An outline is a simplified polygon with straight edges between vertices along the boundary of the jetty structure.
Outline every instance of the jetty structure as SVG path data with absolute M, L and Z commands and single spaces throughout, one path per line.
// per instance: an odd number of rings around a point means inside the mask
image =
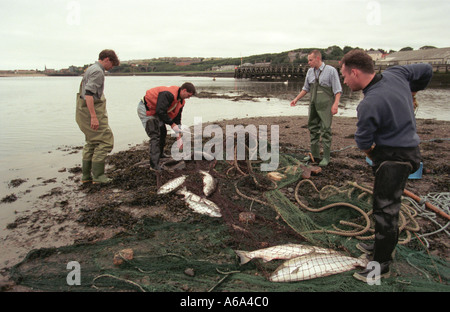
M 406 51 L 401 51 L 388 54 L 383 54 L 378 51 L 368 51 L 374 60 L 375 70 L 381 72 L 389 67 L 397 65 L 403 65 L 421 63 L 429 63 L 433 68 L 433 72 L 446 73 L 450 73 L 450 47 L 446 48 L 434 48 Z M 268 62 L 254 64 L 246 63 L 235 67 L 234 78 L 241 79 L 247 79 L 263 81 L 278 81 L 299 80 L 304 79 L 309 68 L 309 64 L 296 64 L 292 63 L 282 64 L 272 64 Z M 339 61 L 335 60 L 324 60 L 326 64 L 336 67 L 339 73 Z

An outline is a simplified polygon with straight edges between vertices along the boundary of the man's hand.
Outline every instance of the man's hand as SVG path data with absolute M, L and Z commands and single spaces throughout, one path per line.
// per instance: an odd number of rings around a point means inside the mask
M 331 111 L 332 115 L 333 115 L 337 114 L 338 110 L 338 104 L 336 104 L 331 107 Z
M 370 149 L 364 150 L 363 151 L 366 155 L 368 158 L 372 160 L 372 159 L 371 155 L 373 150 L 375 146 L 372 146 Z
M 335 99 L 331 108 L 331 112 L 333 116 L 334 115 L 337 114 L 338 110 L 339 102 L 341 97 L 341 93 L 339 92 L 335 94 Z
M 183 141 L 181 137 L 182 136 L 178 136 L 177 141 L 177 145 L 179 149 L 179 150 L 183 149 Z
M 98 130 L 99 126 L 99 122 L 97 117 L 95 116 L 91 116 L 91 129 L 95 130 L 94 131 Z
M 414 110 L 416 110 L 418 106 L 418 101 L 417 103 L 416 96 L 417 92 L 412 92 L 413 104 Z
M 180 132 L 180 128 L 175 123 L 171 125 L 172 130 L 176 133 L 179 133 Z
M 99 126 L 99 122 L 97 117 L 96 114 L 94 106 L 94 100 L 92 96 L 90 96 L 86 95 L 85 98 L 87 107 L 90 113 L 91 117 L 90 127 L 95 131 L 98 130 Z

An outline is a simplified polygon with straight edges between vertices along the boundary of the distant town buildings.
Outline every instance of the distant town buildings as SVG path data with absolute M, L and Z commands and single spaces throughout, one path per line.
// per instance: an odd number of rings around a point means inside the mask
M 302 52 L 290 51 L 289 53 L 288 51 L 288 56 L 290 63 L 293 63 L 296 59 L 300 59 L 308 56 L 306 52 Z
M 370 50 L 372 51 L 367 51 L 367 54 L 375 61 L 379 60 L 380 59 L 381 59 L 387 55 L 382 52 L 378 50 Z
M 15 76 L 23 76 L 28 75 L 26 76 L 38 75 L 42 75 L 42 72 L 37 70 L 0 70 L 0 77 Z
M 231 71 L 235 70 L 236 66 L 237 65 L 225 65 L 221 66 L 214 66 L 210 69 L 213 71 Z
M 380 59 L 376 60 L 375 64 L 388 66 L 399 65 L 413 64 L 420 63 L 428 63 L 432 65 L 446 65 L 450 64 L 450 47 L 445 48 L 435 48 L 416 50 L 395 52 L 387 55 Z

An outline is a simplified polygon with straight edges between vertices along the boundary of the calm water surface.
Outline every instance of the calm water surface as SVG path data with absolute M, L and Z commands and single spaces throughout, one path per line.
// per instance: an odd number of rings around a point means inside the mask
M 25 198 L 30 184 L 39 185 L 42 180 L 55 178 L 61 168 L 70 168 L 80 163 L 81 153 L 74 153 L 73 147 L 84 145 L 84 138 L 75 121 L 75 97 L 82 77 L 13 77 L 0 79 L 0 199 L 13 192 Z M 246 94 L 259 97 L 252 101 L 237 101 L 221 98 L 204 98 L 194 97 L 189 99 L 183 113 L 183 124 L 192 126 L 195 117 L 202 117 L 203 123 L 227 119 L 260 116 L 284 116 L 307 115 L 308 98 L 304 98 L 297 107 L 290 107 L 289 102 L 300 92 L 303 82 L 258 82 L 228 78 L 219 78 L 214 81 L 210 78 L 201 77 L 161 76 L 140 76 L 112 77 L 106 77 L 105 92 L 110 125 L 116 138 L 113 153 L 149 140 L 136 113 L 137 104 L 147 89 L 157 86 L 181 85 L 184 81 L 191 81 L 197 88 L 198 92 L 206 91 L 220 95 L 236 96 Z M 428 89 L 418 94 L 419 110 L 416 118 L 431 118 L 450 121 L 450 89 Z M 338 116 L 356 116 L 355 109 L 361 98 L 361 92 L 353 93 L 345 88 Z M 7 182 L 17 178 L 27 179 L 27 183 L 17 189 L 9 187 Z M 0 221 L 5 205 L 15 206 L 12 204 L 0 204 Z M 24 206 L 16 209 L 28 209 Z
M 302 99 L 301 104 L 293 108 L 289 106 L 289 102 L 298 92 L 302 86 L 301 82 L 285 84 L 279 83 L 255 82 L 246 80 L 236 80 L 232 78 L 220 78 L 214 81 L 210 78 L 190 77 L 170 77 L 135 76 L 131 77 L 107 77 L 105 88 L 110 124 L 115 136 L 116 149 L 123 149 L 148 139 L 136 114 L 136 107 L 139 100 L 149 88 L 161 85 L 179 85 L 188 80 L 195 84 L 199 92 L 203 91 L 232 96 L 247 94 L 262 97 L 251 101 L 236 101 L 218 98 L 189 98 L 183 114 L 183 123 L 189 126 L 193 124 L 194 117 L 202 117 L 203 122 L 234 118 L 260 116 L 307 115 L 307 99 Z M 75 121 L 75 97 L 81 77 L 21 77 L 19 78 L 0 78 L 0 165 L 10 164 L 19 156 L 34 155 L 40 152 L 47 152 L 63 146 L 84 145 L 83 137 Z M 420 107 L 416 118 L 432 118 L 450 121 L 449 89 L 428 89 L 418 94 Z M 361 98 L 361 93 L 352 93 L 345 88 L 338 116 L 356 116 L 355 109 Z

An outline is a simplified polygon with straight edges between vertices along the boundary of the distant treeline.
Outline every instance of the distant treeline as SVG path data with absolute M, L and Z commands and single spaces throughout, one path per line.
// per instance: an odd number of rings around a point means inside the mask
M 334 45 L 325 49 L 317 48 L 304 48 L 278 53 L 269 53 L 244 57 L 226 58 L 193 58 L 189 61 L 186 61 L 187 58 L 164 58 L 144 60 L 128 61 L 122 62 L 120 66 L 115 67 L 109 72 L 117 74 L 169 73 L 174 72 L 204 72 L 213 71 L 225 66 L 233 67 L 245 64 L 268 63 L 273 65 L 286 64 L 307 64 L 307 54 L 315 49 L 321 51 L 323 60 L 327 61 L 330 64 L 339 60 L 349 51 L 358 47 L 345 46 L 344 48 Z M 82 74 L 89 65 L 85 65 L 84 68 L 73 69 L 72 72 L 76 74 Z M 376 49 L 383 53 L 391 53 L 396 51 L 386 51 L 382 49 Z M 409 47 L 405 47 L 399 51 L 414 50 Z M 420 49 L 436 48 L 432 46 L 425 46 Z M 230 72 L 235 69 L 229 69 Z
M 130 62 L 124 63 L 119 66 L 112 69 L 110 73 L 134 73 L 157 72 L 193 72 L 210 71 L 214 68 L 232 65 L 233 66 L 238 66 L 242 64 L 250 63 L 251 64 L 269 62 L 273 65 L 293 63 L 294 64 L 307 64 L 307 54 L 316 48 L 304 48 L 295 50 L 278 53 L 269 53 L 244 57 L 211 59 L 203 59 L 199 58 L 199 61 L 184 65 L 177 65 L 176 58 L 170 61 L 155 59 L 149 60 L 145 62 L 137 61 L 135 65 L 131 65 Z M 338 46 L 332 46 L 325 49 L 316 49 L 322 52 L 323 60 L 340 60 L 346 53 L 355 48 L 347 46 L 342 49 Z
M 225 66 L 229 67 L 228 72 L 234 71 L 234 67 L 246 64 L 269 63 L 272 65 L 287 64 L 307 64 L 307 57 L 308 53 L 315 49 L 321 51 L 323 60 L 327 61 L 329 65 L 337 64 L 340 59 L 348 52 L 353 49 L 357 49 L 358 47 L 345 46 L 344 48 L 334 45 L 325 49 L 319 48 L 304 48 L 278 53 L 269 53 L 244 57 L 226 58 L 203 58 L 199 57 L 193 58 L 182 57 L 184 58 L 167 57 L 155 59 L 128 61 L 124 61 L 118 66 L 109 71 L 114 74 L 141 74 L 172 73 L 181 72 L 185 73 L 189 72 L 196 73 L 202 72 L 205 73 L 219 70 L 224 71 Z M 63 70 L 53 75 L 80 75 L 90 66 L 86 64 L 82 67 L 71 66 L 69 70 Z M 384 54 L 396 52 L 392 50 L 388 51 L 381 49 L 376 49 Z M 433 46 L 424 46 L 419 49 L 426 49 L 437 48 Z M 410 47 L 405 47 L 399 51 L 414 50 Z

